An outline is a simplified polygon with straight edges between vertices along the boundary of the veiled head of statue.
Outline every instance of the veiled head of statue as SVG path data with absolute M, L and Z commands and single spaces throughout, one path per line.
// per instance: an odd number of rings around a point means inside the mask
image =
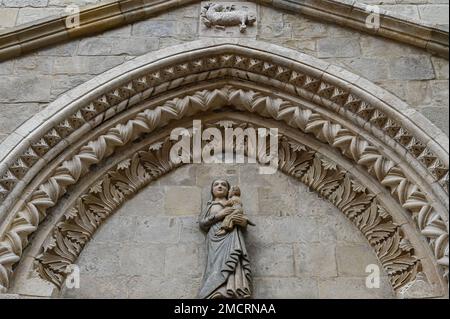
M 230 185 L 229 182 L 224 179 L 217 179 L 212 182 L 211 189 L 211 194 L 213 199 L 217 199 L 226 198 L 228 197 L 228 193 L 230 189 Z

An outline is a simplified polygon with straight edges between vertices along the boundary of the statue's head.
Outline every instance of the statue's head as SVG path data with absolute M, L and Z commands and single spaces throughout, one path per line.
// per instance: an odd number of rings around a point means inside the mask
M 213 198 L 216 199 L 226 198 L 228 197 L 228 193 L 230 189 L 230 184 L 224 179 L 217 179 L 212 182 L 211 189 L 211 193 Z
M 229 197 L 237 196 L 241 196 L 241 192 L 239 186 L 231 186 L 229 192 Z

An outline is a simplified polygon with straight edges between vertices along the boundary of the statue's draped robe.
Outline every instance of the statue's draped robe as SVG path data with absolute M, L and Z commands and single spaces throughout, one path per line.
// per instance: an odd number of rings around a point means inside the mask
M 222 225 L 221 221 L 214 223 L 212 222 L 211 209 L 214 205 L 219 205 L 224 208 L 222 204 L 218 202 L 208 202 L 206 210 L 200 215 L 199 222 L 200 226 L 207 234 L 207 262 L 201 288 L 198 297 L 203 299 L 206 298 L 249 298 L 251 295 L 251 273 L 249 260 L 241 229 L 237 226 L 230 232 L 223 235 L 215 235 Z

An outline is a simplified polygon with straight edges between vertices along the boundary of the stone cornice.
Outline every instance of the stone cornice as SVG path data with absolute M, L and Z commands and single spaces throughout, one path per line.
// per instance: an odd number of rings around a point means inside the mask
M 37 21 L 0 32 L 0 61 L 19 56 L 28 52 L 67 40 L 90 35 L 137 21 L 148 18 L 183 5 L 198 2 L 198 0 L 112 0 L 85 7 L 80 11 L 80 27 L 74 28 L 67 28 L 65 23 L 66 15 L 60 15 Z M 298 14 L 309 16 L 359 30 L 366 33 L 374 34 L 419 47 L 435 54 L 448 58 L 449 50 L 449 41 L 448 32 L 438 28 L 437 26 L 399 16 L 381 9 L 380 29 L 376 30 L 368 29 L 365 24 L 368 15 L 367 6 L 354 1 L 334 0 L 252 0 L 257 3 L 268 5 Z

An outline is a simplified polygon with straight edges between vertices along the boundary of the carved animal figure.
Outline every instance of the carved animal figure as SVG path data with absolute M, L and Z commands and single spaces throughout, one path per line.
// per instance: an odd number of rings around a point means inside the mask
M 251 26 L 256 22 L 256 16 L 248 12 L 241 10 L 236 10 L 235 5 L 224 7 L 223 4 L 217 4 L 211 3 L 202 7 L 201 18 L 203 23 L 209 28 L 214 26 L 217 28 L 223 29 L 227 26 L 234 26 L 239 25 L 240 31 L 243 34 L 246 30 L 248 25 Z

